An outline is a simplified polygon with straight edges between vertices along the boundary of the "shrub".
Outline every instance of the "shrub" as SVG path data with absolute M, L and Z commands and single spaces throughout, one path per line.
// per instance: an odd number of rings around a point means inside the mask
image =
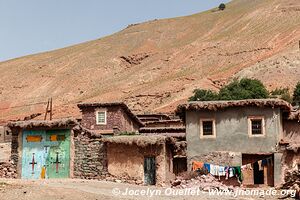
M 260 80 L 244 78 L 240 80 L 240 81 L 236 79 L 234 81 L 227 85 L 221 88 L 219 94 L 219 99 L 222 100 L 232 100 L 253 99 L 264 99 L 269 97 L 269 94 L 267 90 Z
M 194 90 L 194 95 L 188 99 L 191 101 L 204 101 L 225 100 L 232 100 L 253 99 L 262 99 L 269 98 L 269 93 L 265 87 L 261 82 L 261 81 L 254 79 L 249 79 L 245 78 L 240 80 L 240 81 L 236 79 L 228 85 L 224 86 L 220 89 L 219 93 L 214 92 L 210 90 L 198 89 Z
M 226 6 L 224 3 L 221 3 L 219 6 L 219 10 L 225 10 Z
M 300 106 L 300 82 L 298 82 L 294 90 L 293 97 L 293 105 L 295 105 Z
M 272 98 L 273 97 L 274 97 L 282 99 L 290 103 L 292 103 L 293 100 L 290 94 L 289 89 L 290 88 L 276 88 L 276 89 L 270 92 Z
M 190 100 L 188 101 L 209 101 L 218 100 L 218 94 L 216 92 L 209 90 L 200 89 L 196 89 L 195 91 L 194 89 L 194 95 L 188 99 Z

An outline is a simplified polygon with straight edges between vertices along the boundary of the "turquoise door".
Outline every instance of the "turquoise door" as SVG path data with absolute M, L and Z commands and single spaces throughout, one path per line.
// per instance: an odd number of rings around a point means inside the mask
M 70 130 L 52 130 L 50 131 L 23 131 L 23 142 L 22 165 L 22 178 L 27 179 L 33 179 L 56 178 L 68 178 L 70 170 Z
M 24 131 L 23 134 L 23 145 L 22 166 L 22 178 L 29 179 L 36 179 L 40 178 L 41 171 L 45 164 L 44 153 L 44 151 L 42 143 L 42 138 L 45 132 L 41 131 Z

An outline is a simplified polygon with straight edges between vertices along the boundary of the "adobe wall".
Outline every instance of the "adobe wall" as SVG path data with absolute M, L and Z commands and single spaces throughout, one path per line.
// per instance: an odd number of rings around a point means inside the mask
M 154 156 L 156 159 L 156 185 L 164 185 L 168 183 L 169 176 L 172 178 L 172 173 L 169 171 L 172 169 L 170 163 L 170 158 L 167 154 L 166 145 L 152 145 L 145 147 L 139 147 L 136 145 L 114 144 L 109 143 L 107 147 L 108 169 L 109 174 L 122 178 L 128 178 L 142 182 L 144 182 L 144 157 L 149 156 Z
M 283 161 L 282 159 L 283 168 L 282 170 L 284 175 L 287 171 L 292 170 L 300 170 L 299 168 L 300 164 L 300 149 L 296 150 L 295 148 L 295 151 L 289 150 L 283 150 Z M 290 141 L 292 142 L 299 143 L 300 139 L 300 122 L 297 121 L 299 120 L 285 120 L 283 121 L 283 125 L 284 133 L 283 131 L 284 140 Z

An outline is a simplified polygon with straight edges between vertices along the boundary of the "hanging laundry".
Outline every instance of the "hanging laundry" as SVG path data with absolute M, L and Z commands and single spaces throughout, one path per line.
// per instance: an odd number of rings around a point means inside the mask
M 225 167 L 221 166 L 219 168 L 219 176 L 225 176 L 226 174 Z
M 243 180 L 242 172 L 241 171 L 241 167 L 234 167 L 235 175 L 237 178 L 239 183 L 240 181 L 240 184 Z
M 192 168 L 193 171 L 195 171 L 199 169 L 202 169 L 204 165 L 204 163 L 202 162 L 193 161 Z
M 205 167 L 210 174 L 210 164 L 206 163 L 204 165 L 204 169 Z
M 210 174 L 215 175 L 216 174 L 215 169 L 215 165 L 211 164 L 210 165 Z
M 214 176 L 218 176 L 219 174 L 219 167 L 220 166 L 211 164 L 210 167 L 210 174 L 212 174 Z
M 259 160 L 258 163 L 259 167 L 259 171 L 262 171 L 263 170 L 262 161 L 263 160 Z
M 225 179 L 227 180 L 229 177 L 229 167 L 225 167 Z
M 216 176 L 219 176 L 220 172 L 220 168 L 219 170 L 220 166 L 216 165 L 214 166 L 215 168 L 215 172 Z
M 230 167 L 229 168 L 229 178 L 234 177 L 234 168 Z
M 262 161 L 262 167 L 267 166 L 267 161 L 268 160 L 264 159 Z
M 253 170 L 252 165 L 253 164 L 248 164 L 246 165 L 248 170 Z

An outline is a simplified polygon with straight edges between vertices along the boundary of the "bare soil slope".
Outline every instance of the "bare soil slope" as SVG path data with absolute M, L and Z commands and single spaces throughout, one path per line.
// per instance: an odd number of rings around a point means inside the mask
M 49 52 L 24 57 L 0 63 L 1 78 L 0 93 L 0 119 L 9 119 L 22 117 L 31 113 L 40 112 L 45 109 L 45 105 L 21 106 L 45 101 L 50 96 L 54 97 L 55 117 L 78 115 L 76 103 L 82 101 L 106 101 L 123 100 L 135 111 L 139 112 L 154 111 L 170 111 L 179 102 L 183 101 L 192 94 L 192 90 L 199 87 L 217 89 L 237 73 L 244 69 L 252 71 L 250 67 L 267 59 L 264 69 L 259 69 L 263 73 L 267 70 L 274 72 L 274 66 L 268 64 L 278 59 L 283 59 L 284 53 L 292 52 L 291 59 L 299 59 L 298 43 L 300 39 L 300 0 L 233 0 L 224 11 L 211 10 L 190 16 L 176 18 L 151 21 L 129 27 L 113 35 L 96 40 Z M 296 80 L 300 80 L 299 69 L 299 63 L 295 62 L 294 68 L 285 69 L 285 73 L 277 73 L 264 76 L 256 70 L 251 75 L 262 79 L 269 87 L 286 86 L 285 82 L 292 80 L 289 85 L 293 86 Z M 285 68 L 285 63 L 279 66 Z

